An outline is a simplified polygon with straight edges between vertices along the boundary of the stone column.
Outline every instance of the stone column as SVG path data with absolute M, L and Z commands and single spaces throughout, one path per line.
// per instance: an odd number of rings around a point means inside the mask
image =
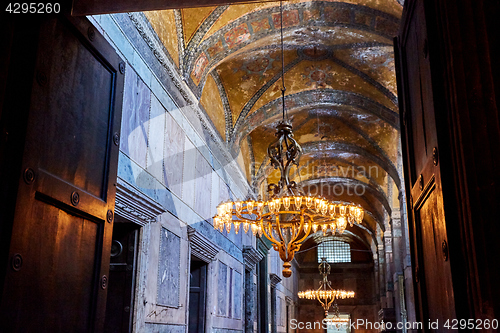
M 403 250 L 402 245 L 401 220 L 399 211 L 392 212 L 392 228 L 393 250 L 393 264 L 394 270 L 393 274 L 394 288 L 394 305 L 396 312 L 396 317 L 397 321 L 402 322 L 406 315 L 404 296 L 404 283 L 401 279 L 403 272 Z
M 378 266 L 379 284 L 380 298 L 381 308 L 385 308 L 387 305 L 386 294 L 386 290 L 385 261 L 385 254 L 383 240 L 381 239 L 379 240 L 378 251 Z
M 393 258 L 392 235 L 392 229 L 390 225 L 389 225 L 384 233 L 385 255 L 385 274 L 386 282 L 385 280 L 386 294 L 386 308 L 394 308 L 393 293 L 393 275 L 394 271 Z
M 269 274 L 270 278 L 271 288 L 271 332 L 273 333 L 277 333 L 277 299 L 276 290 L 277 284 L 281 282 L 282 279 L 277 275 L 273 273 Z

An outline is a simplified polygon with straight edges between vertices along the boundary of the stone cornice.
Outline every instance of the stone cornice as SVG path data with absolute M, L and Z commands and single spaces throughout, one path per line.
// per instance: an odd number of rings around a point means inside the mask
M 220 250 L 220 247 L 207 238 L 195 229 L 190 226 L 187 226 L 187 230 L 189 242 L 191 249 L 191 254 L 200 259 L 206 262 L 210 262 L 213 261 Z
M 116 193 L 115 212 L 118 216 L 137 224 L 144 226 L 150 223 L 154 223 L 159 215 L 165 212 L 164 208 L 132 185 L 120 178 L 118 178 L 116 188 Z
M 261 252 L 250 246 L 245 246 L 242 252 L 243 252 L 244 263 L 247 270 L 252 271 L 255 267 L 256 264 L 261 261 L 264 257 L 264 256 Z
M 277 287 L 275 286 L 283 280 L 277 275 L 273 273 L 269 274 L 270 276 L 270 282 L 272 287 Z

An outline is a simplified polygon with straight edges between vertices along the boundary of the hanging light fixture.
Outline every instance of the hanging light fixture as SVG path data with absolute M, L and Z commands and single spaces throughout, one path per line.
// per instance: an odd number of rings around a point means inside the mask
M 333 233 L 337 232 L 341 234 L 346 228 L 348 223 L 352 226 L 354 223 L 358 224 L 362 222 L 364 214 L 363 210 L 360 206 L 349 203 L 337 201 L 329 201 L 317 196 L 305 195 L 296 182 L 290 180 L 289 174 L 294 165 L 298 168 L 300 158 L 303 150 L 293 137 L 292 126 L 287 116 L 285 107 L 284 58 L 283 33 L 283 7 L 280 1 L 281 25 L 282 95 L 283 119 L 278 123 L 276 131 L 277 140 L 269 145 L 267 150 L 272 166 L 280 171 L 280 179 L 278 183 L 268 185 L 268 200 L 260 200 L 230 201 L 221 203 L 217 208 L 217 214 L 213 219 L 214 228 L 222 232 L 225 228 L 229 233 L 233 225 L 237 234 L 242 226 L 245 233 L 251 229 L 254 235 L 264 236 L 271 241 L 274 249 L 279 252 L 280 258 L 284 261 L 283 268 L 283 277 L 290 277 L 292 273 L 290 268 L 295 252 L 299 250 L 302 243 L 312 231 L 316 232 L 319 228 L 325 234 L 329 231 Z
M 338 290 L 334 290 L 331 286 L 328 276 L 330 272 L 330 266 L 326 260 L 326 258 L 322 258 L 322 261 L 319 266 L 320 275 L 322 275 L 322 279 L 320 282 L 320 287 L 316 290 L 309 290 L 297 293 L 299 298 L 308 299 L 317 299 L 322 306 L 325 312 L 325 316 L 328 316 L 328 311 L 331 305 L 336 299 L 340 299 L 353 298 L 356 294 L 352 291 Z
M 331 311 L 333 314 L 332 316 L 328 316 L 323 320 L 330 326 L 334 326 L 338 329 L 340 329 L 342 325 L 347 326 L 350 320 L 348 317 L 344 318 L 340 317 L 340 312 L 337 304 L 335 300 Z

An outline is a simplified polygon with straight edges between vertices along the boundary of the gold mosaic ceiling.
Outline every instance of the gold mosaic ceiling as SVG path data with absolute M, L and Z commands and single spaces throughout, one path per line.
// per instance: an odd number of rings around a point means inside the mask
M 393 208 L 399 206 L 397 197 L 400 180 L 398 166 L 399 122 L 392 39 L 397 33 L 402 6 L 397 0 L 351 0 L 347 1 L 285 1 L 283 7 L 286 107 L 293 124 L 295 137 L 304 149 L 300 170 L 294 170 L 293 178 L 305 188 L 333 200 L 338 199 L 362 204 L 366 211 L 366 229 L 357 232 L 365 237 L 376 232 L 377 224 L 382 227 Z M 281 118 L 281 78 L 280 9 L 279 2 L 260 3 L 146 12 L 147 17 L 179 70 L 199 99 L 200 103 L 243 170 L 250 184 L 262 193 L 266 183 L 276 180 L 276 174 L 268 168 L 267 147 L 274 138 L 275 126 Z

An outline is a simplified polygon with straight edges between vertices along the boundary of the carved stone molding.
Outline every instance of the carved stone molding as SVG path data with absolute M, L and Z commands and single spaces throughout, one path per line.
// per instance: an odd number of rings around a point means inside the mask
M 285 296 L 285 298 L 287 305 L 295 305 L 293 299 L 291 297 L 287 296 Z
M 261 252 L 250 246 L 244 246 L 243 251 L 243 256 L 245 267 L 247 270 L 252 271 L 255 267 L 256 264 L 261 261 L 264 257 L 264 256 Z
M 216 255 L 220 251 L 220 247 L 207 238 L 195 229 L 190 226 L 187 226 L 187 230 L 189 242 L 191 249 L 191 254 L 200 259 L 206 262 L 210 262 L 214 260 Z
M 171 66 L 172 62 L 169 58 L 168 53 L 152 28 L 148 23 L 148 21 L 143 12 L 135 13 L 128 13 L 129 17 L 152 52 L 155 57 L 164 68 L 175 87 L 176 87 L 183 98 L 188 104 L 193 104 L 192 99 L 184 88 L 181 82 L 182 80 L 175 72 L 175 67 Z
M 115 213 L 116 215 L 134 223 L 144 226 L 150 223 L 155 223 L 158 216 L 166 211 L 162 206 L 144 194 L 132 185 L 120 178 L 117 179 L 116 192 Z
M 283 280 L 277 275 L 273 273 L 270 274 L 270 278 L 271 286 L 273 287 L 277 287 L 275 286 Z

